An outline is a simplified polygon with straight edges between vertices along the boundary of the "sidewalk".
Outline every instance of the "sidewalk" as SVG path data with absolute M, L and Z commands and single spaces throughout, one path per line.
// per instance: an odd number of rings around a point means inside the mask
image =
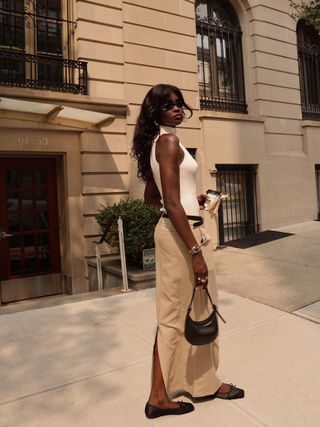
M 132 427 L 155 426 L 212 427 L 257 426 L 280 427 L 315 427 L 319 424 L 320 412 L 318 393 L 320 386 L 319 363 L 320 357 L 320 330 L 317 304 L 313 306 L 313 322 L 302 316 L 311 316 L 307 308 L 301 310 L 299 303 L 284 311 L 236 294 L 233 283 L 238 279 L 232 275 L 224 278 L 224 286 L 233 286 L 229 291 L 220 290 L 220 310 L 229 323 L 221 324 L 220 345 L 220 378 L 246 389 L 246 399 L 235 401 L 218 400 L 196 404 L 196 409 L 193 413 L 179 417 L 165 417 L 148 421 L 144 415 L 144 405 L 149 393 L 152 349 L 155 330 L 155 289 L 88 300 L 52 307 L 0 315 L 0 362 L 1 370 L 0 393 L 0 427 L 57 427 L 63 425 L 69 427 Z M 232 252 L 228 249 L 218 253 L 217 262 L 219 284 L 222 277 L 223 258 Z M 286 259 L 281 270 L 285 276 L 285 264 L 290 275 L 294 266 Z M 249 252 L 231 249 L 239 257 L 249 256 Z M 268 250 L 274 253 L 271 246 L 281 244 L 277 241 L 260 246 L 270 245 Z M 303 244 L 299 252 L 309 251 L 310 245 Z M 315 266 L 304 270 L 304 274 L 314 273 Z M 313 223 L 309 227 L 320 228 L 320 223 Z M 311 233 L 311 238 L 320 240 L 320 236 Z M 251 282 L 254 278 L 247 274 L 246 280 Z M 316 301 L 314 289 L 312 291 L 312 302 Z M 318 281 L 318 300 L 320 300 L 320 286 Z M 307 228 L 302 224 L 300 230 Z

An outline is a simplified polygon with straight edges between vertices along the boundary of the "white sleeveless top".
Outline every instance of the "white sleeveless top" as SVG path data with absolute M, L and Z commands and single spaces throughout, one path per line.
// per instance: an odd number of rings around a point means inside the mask
M 184 146 L 179 141 L 179 144 L 184 153 L 184 158 L 180 165 L 180 201 L 187 215 L 199 216 L 199 205 L 197 200 L 196 183 L 196 174 L 198 166 L 195 160 Z M 155 181 L 160 193 L 162 206 L 159 211 L 166 213 L 163 202 L 163 195 L 160 176 L 159 164 L 156 158 L 155 154 L 156 142 L 161 135 L 171 133 L 176 135 L 176 127 L 160 126 L 160 132 L 154 140 L 151 150 L 150 157 L 150 162 L 153 175 Z

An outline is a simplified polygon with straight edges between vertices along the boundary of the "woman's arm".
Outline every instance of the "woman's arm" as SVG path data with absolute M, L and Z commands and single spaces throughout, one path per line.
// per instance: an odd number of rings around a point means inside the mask
M 144 192 L 144 202 L 149 205 L 153 205 L 159 207 L 161 207 L 161 196 L 153 177 L 148 181 L 147 180 L 146 184 Z

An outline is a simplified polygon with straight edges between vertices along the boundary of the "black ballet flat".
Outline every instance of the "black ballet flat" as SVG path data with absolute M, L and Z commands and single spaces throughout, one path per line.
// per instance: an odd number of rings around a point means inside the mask
M 230 388 L 229 392 L 225 393 L 222 393 L 218 391 L 212 396 L 214 398 L 225 399 L 229 400 L 234 399 L 244 398 L 245 394 L 244 390 L 239 388 L 238 388 L 232 384 L 229 384 Z
M 175 408 L 168 408 L 166 409 L 153 406 L 148 403 L 146 403 L 145 409 L 145 413 L 146 417 L 150 419 L 159 417 L 167 415 L 182 415 L 193 411 L 194 410 L 194 406 L 190 403 L 182 401 L 179 401 L 179 407 Z

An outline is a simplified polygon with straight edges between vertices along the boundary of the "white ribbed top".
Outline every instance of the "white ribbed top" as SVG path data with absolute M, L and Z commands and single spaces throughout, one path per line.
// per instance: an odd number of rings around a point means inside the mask
M 197 200 L 196 183 L 196 174 L 198 166 L 195 160 L 184 146 L 179 141 L 179 144 L 184 153 L 184 158 L 180 165 L 180 201 L 187 215 L 194 215 L 199 216 L 199 205 Z M 150 155 L 150 163 L 154 179 L 161 195 L 161 201 L 162 207 L 159 209 L 166 214 L 166 211 L 163 205 L 163 195 L 160 176 L 159 164 L 156 158 L 155 153 L 156 143 L 159 137 L 163 134 L 170 134 L 168 133 L 176 134 L 176 127 L 160 126 L 160 132 L 155 139 L 153 143 Z

